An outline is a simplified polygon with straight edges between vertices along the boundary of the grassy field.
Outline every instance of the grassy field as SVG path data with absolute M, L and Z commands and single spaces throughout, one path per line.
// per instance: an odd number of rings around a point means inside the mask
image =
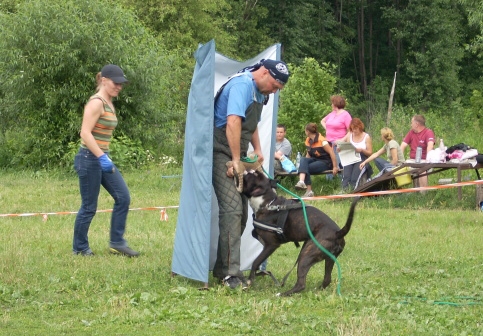
M 96 257 L 88 258 L 72 255 L 71 246 L 74 215 L 50 215 L 45 222 L 41 216 L 13 217 L 0 217 L 0 335 L 217 335 L 221 334 L 350 335 L 483 335 L 483 240 L 482 236 L 483 214 L 474 210 L 474 187 L 464 187 L 463 200 L 457 201 L 456 190 L 437 191 L 364 199 L 359 203 L 353 228 L 346 239 L 347 245 L 339 260 L 342 272 L 341 297 L 336 292 L 337 269 L 333 275 L 334 283 L 322 292 L 318 288 L 323 278 L 323 264 L 316 265 L 308 275 L 306 291 L 288 298 L 280 298 L 275 295 L 282 290 L 268 278 L 261 278 L 246 292 L 230 290 L 218 285 L 210 276 L 210 291 L 200 291 L 201 283 L 181 277 L 170 277 L 171 261 L 177 214 L 177 209 L 168 209 L 169 221 L 160 221 L 159 211 L 141 210 L 130 212 L 126 237 L 132 247 L 143 254 L 137 259 L 129 259 L 108 254 L 109 213 L 98 213 L 91 226 L 90 241 Z M 74 174 L 35 172 L 0 172 L 0 214 L 70 211 L 77 211 L 79 206 L 77 179 Z M 125 173 L 132 196 L 131 208 L 140 208 L 178 205 L 181 178 L 161 178 L 181 172 L 159 170 Z M 269 269 L 280 280 L 291 267 L 298 253 L 293 244 L 285 244 L 269 259 Z M 311 202 L 341 224 L 345 222 L 350 200 Z M 110 209 L 113 204 L 108 194 L 102 190 L 98 209 Z M 334 188 L 320 177 L 314 185 L 317 194 Z M 296 279 L 293 271 L 286 286 L 292 286 Z M 283 181 L 285 187 L 291 187 L 291 181 Z

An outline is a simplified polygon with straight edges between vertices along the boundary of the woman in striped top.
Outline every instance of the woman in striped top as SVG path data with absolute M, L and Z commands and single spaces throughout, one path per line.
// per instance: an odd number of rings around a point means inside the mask
M 111 218 L 111 223 L 109 249 L 111 253 L 134 257 L 140 254 L 129 248 L 124 237 L 127 216 L 130 203 L 130 196 L 128 188 L 121 174 L 109 157 L 109 145 L 112 138 L 112 134 L 117 124 L 116 112 L 111 99 L 118 96 L 127 80 L 121 68 L 116 65 L 110 64 L 103 67 L 96 77 L 97 85 L 97 92 L 89 100 L 85 106 L 80 135 L 81 139 L 81 147 L 75 158 L 74 167 L 79 177 L 80 192 L 82 203 L 75 221 L 73 243 L 73 253 L 77 255 L 90 256 L 94 255 L 89 245 L 88 238 L 88 233 L 91 222 L 97 210 L 97 204 L 101 184 L 115 200 Z

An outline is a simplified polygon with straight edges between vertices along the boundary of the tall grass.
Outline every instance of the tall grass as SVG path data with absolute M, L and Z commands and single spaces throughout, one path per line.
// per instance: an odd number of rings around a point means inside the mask
M 171 277 L 172 249 L 178 210 L 168 209 L 168 222 L 160 221 L 158 211 L 141 210 L 130 212 L 126 236 L 131 246 L 143 253 L 139 258 L 129 259 L 108 254 L 109 213 L 98 213 L 92 224 L 89 237 L 96 256 L 91 258 L 71 255 L 72 230 L 75 215 L 50 215 L 45 223 L 41 216 L 0 218 L 0 335 L 151 335 L 182 334 L 205 335 L 231 334 L 350 335 L 477 335 L 483 333 L 482 278 L 483 264 L 482 213 L 473 210 L 474 187 L 465 187 L 464 192 L 465 200 L 455 206 L 456 189 L 442 196 L 442 191 L 365 199 L 359 203 L 353 228 L 347 237 L 347 245 L 339 260 L 342 270 L 341 297 L 336 296 L 337 271 L 333 273 L 334 283 L 322 292 L 318 289 L 323 277 L 323 264 L 314 265 L 307 278 L 307 290 L 288 298 L 279 298 L 275 294 L 285 289 L 277 288 L 269 278 L 257 278 L 255 285 L 245 292 L 229 290 L 219 285 L 210 277 L 210 290 L 198 291 L 202 284 L 182 277 Z M 0 213 L 19 213 L 77 211 L 80 203 L 76 175 L 58 173 L 0 172 Z M 126 173 L 125 177 L 132 195 L 132 208 L 175 205 L 179 203 L 180 178 L 161 178 L 180 171 L 151 170 Z M 285 244 L 269 260 L 269 269 L 280 279 L 290 268 L 299 252 L 292 244 Z M 345 222 L 350 200 L 312 202 L 339 223 Z M 100 197 L 99 210 L 112 208 L 111 198 L 103 191 Z M 323 188 L 326 184 L 322 177 L 317 177 L 316 188 Z M 292 286 L 296 280 L 293 273 L 285 286 Z

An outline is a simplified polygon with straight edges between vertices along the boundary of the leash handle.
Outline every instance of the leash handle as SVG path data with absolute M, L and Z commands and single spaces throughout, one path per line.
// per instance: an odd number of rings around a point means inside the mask
M 255 154 L 253 159 L 249 157 L 245 157 L 247 156 L 241 158 L 242 163 L 243 162 L 254 163 L 258 161 L 258 155 Z

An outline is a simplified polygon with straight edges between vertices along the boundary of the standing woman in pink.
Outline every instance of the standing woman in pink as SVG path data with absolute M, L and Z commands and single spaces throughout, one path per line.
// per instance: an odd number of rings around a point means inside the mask
M 80 135 L 81 139 L 81 146 L 74 162 L 74 166 L 79 178 L 80 193 L 82 202 L 75 221 L 73 243 L 73 251 L 74 255 L 90 256 L 94 255 L 90 247 L 88 239 L 88 233 L 91 222 L 96 213 L 101 184 L 115 200 L 111 218 L 109 249 L 111 253 L 123 255 L 130 257 L 137 257 L 139 253 L 129 248 L 124 237 L 126 223 L 130 202 L 130 194 L 127 186 L 121 174 L 109 157 L 109 146 L 112 138 L 112 134 L 118 122 L 112 99 L 118 96 L 127 80 L 121 68 L 116 65 L 108 64 L 96 76 L 97 88 L 96 92 L 89 100 L 85 106 Z
M 340 161 L 335 141 L 340 139 L 344 137 L 348 132 L 350 123 L 352 118 L 348 111 L 344 110 L 346 104 L 345 99 L 339 95 L 335 95 L 330 98 L 332 106 L 332 112 L 331 112 L 321 120 L 321 124 L 327 132 L 325 136 L 328 141 L 332 143 L 333 150 L 336 155 L 337 166 L 340 166 Z

